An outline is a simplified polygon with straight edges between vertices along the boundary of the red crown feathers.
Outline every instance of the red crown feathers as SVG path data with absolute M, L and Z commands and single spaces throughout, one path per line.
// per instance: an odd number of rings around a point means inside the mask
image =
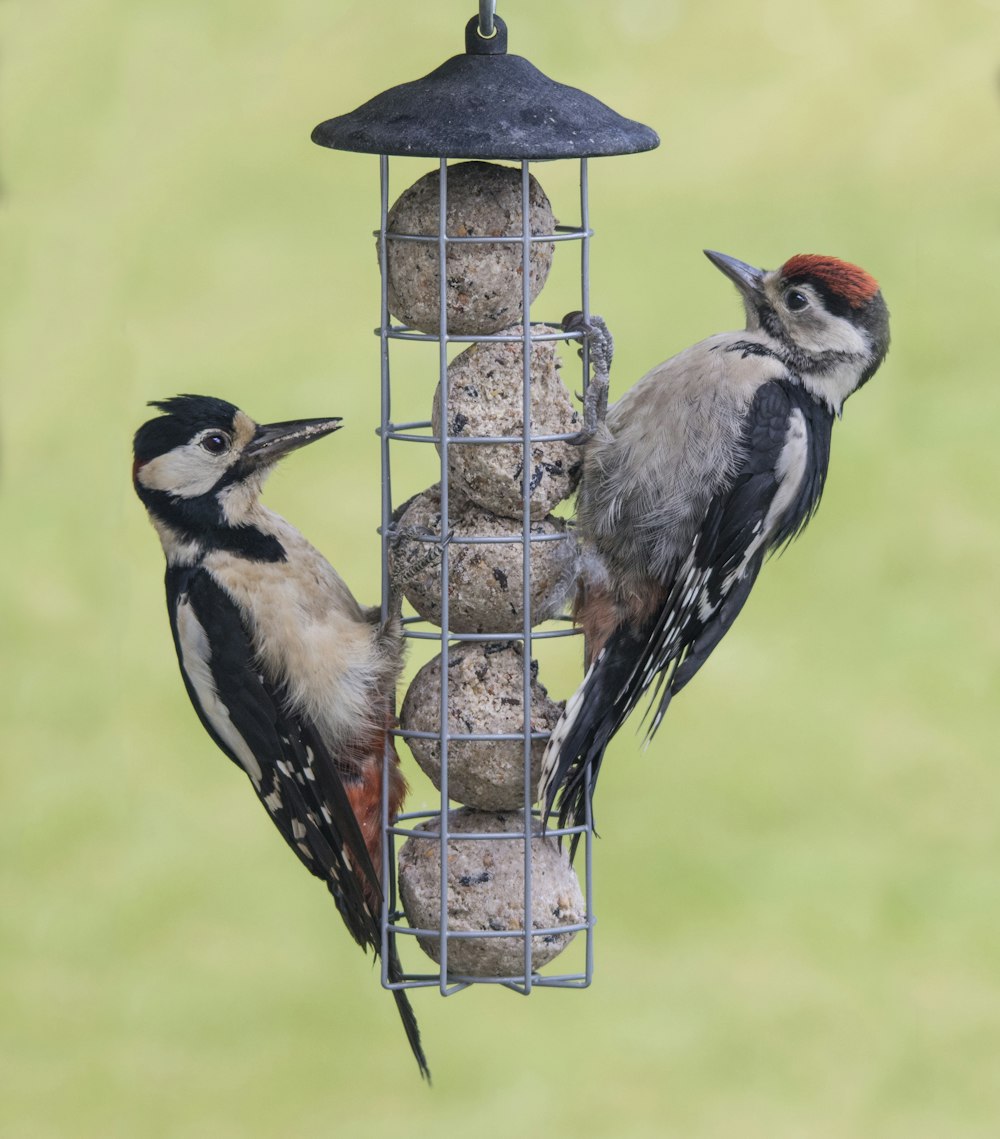
M 869 274 L 857 266 L 828 256 L 812 254 L 800 254 L 792 257 L 782 266 L 781 276 L 786 279 L 798 277 L 812 277 L 834 294 L 840 296 L 852 307 L 857 308 L 872 298 L 880 290 L 877 281 Z

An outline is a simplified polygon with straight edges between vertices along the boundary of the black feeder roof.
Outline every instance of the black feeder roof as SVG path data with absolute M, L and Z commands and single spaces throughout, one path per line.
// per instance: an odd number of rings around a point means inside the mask
M 425 77 L 386 90 L 352 112 L 320 123 L 311 133 L 313 142 L 333 149 L 396 156 L 497 159 L 557 159 L 619 155 L 650 150 L 659 145 L 659 137 L 650 127 L 623 117 L 584 91 L 552 81 L 522 56 L 506 54 L 507 26 L 496 16 L 494 37 L 485 40 L 480 34 L 475 16 L 466 27 L 466 54 L 453 57 Z

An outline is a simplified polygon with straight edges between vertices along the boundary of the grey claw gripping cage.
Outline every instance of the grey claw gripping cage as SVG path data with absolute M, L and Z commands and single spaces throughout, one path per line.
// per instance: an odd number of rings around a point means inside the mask
M 531 320 L 531 254 L 537 243 L 580 243 L 580 303 L 585 327 L 590 317 L 588 158 L 649 151 L 660 142 L 654 130 L 621 116 L 585 92 L 552 81 L 521 56 L 507 54 L 507 28 L 487 2 L 465 28 L 466 50 L 422 78 L 384 91 L 350 113 L 324 121 L 312 133 L 313 142 L 329 148 L 380 155 L 380 322 L 382 507 L 381 516 L 383 618 L 387 617 L 399 507 L 393 500 L 392 459 L 396 446 L 436 444 L 440 454 L 439 526 L 410 534 L 434 560 L 440 611 L 431 619 L 403 617 L 404 637 L 440 643 L 436 721 L 433 731 L 398 729 L 395 737 L 432 740 L 440 760 L 440 810 L 412 812 L 389 818 L 388 791 L 383 792 L 383 986 L 393 988 L 436 987 L 446 996 L 475 983 L 501 984 L 527 995 L 533 986 L 582 987 L 590 983 L 593 968 L 591 859 L 592 829 L 589 813 L 584 826 L 548 829 L 549 836 L 581 840 L 584 850 L 583 912 L 568 925 L 533 916 L 533 895 L 538 893 L 539 811 L 533 807 L 532 752 L 550 732 L 534 729 L 532 642 L 578 633 L 568 618 L 532 612 L 532 555 L 542 541 L 574 540 L 570 531 L 548 533 L 531 517 L 534 446 L 569 439 L 573 434 L 532 433 L 533 346 L 549 341 L 580 340 L 584 390 L 590 373 L 586 333 L 564 331 L 559 324 Z M 513 876 L 516 904 L 506 918 L 464 929 L 455 919 L 456 893 L 469 885 L 469 877 L 448 875 L 457 858 L 449 795 L 449 749 L 468 742 L 520 740 L 523 751 L 523 801 L 485 827 L 474 820 L 461 831 L 461 843 L 512 843 L 518 872 Z M 449 409 L 449 345 L 515 344 L 521 357 L 522 427 L 519 433 L 457 434 Z M 476 247 L 520 245 L 519 319 L 508 323 L 521 326 L 482 333 L 449 331 L 448 252 L 469 243 Z M 449 724 L 449 667 L 467 644 L 520 648 L 522 729 L 496 732 L 496 724 L 472 724 L 472 730 L 456 732 Z M 456 531 L 453 522 L 461 500 L 455 487 L 450 493 L 450 449 L 492 444 L 519 446 L 521 518 L 503 535 Z M 465 546 L 520 548 L 521 618 L 514 631 L 454 631 L 453 560 Z M 449 159 L 501 161 L 520 175 L 520 230 L 500 237 L 447 233 Z M 389 262 L 395 249 L 410 241 L 436 248 L 437 328 L 423 330 L 390 315 Z M 414 156 L 437 159 L 437 222 L 434 234 L 393 231 L 390 224 L 389 158 Z M 419 351 L 414 342 L 436 342 L 440 383 L 436 419 L 398 423 L 391 418 L 390 355 Z M 579 162 L 579 225 L 555 225 L 550 233 L 532 233 L 529 214 L 530 163 L 560 159 Z M 439 919 L 422 925 L 400 911 L 396 841 L 404 839 L 432 852 Z M 585 940 L 585 962 L 579 971 L 540 972 L 538 945 L 580 932 Z M 488 971 L 454 966 L 467 946 L 493 938 L 515 945 L 517 966 Z M 415 936 L 439 969 L 388 977 L 389 943 Z M 387 746 L 383 784 L 387 788 L 390 753 Z

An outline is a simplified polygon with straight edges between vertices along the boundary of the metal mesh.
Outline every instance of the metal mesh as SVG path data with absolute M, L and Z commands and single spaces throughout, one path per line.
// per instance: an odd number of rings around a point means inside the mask
M 387 747 L 383 785 L 383 842 L 382 985 L 387 988 L 438 987 L 442 995 L 451 995 L 473 984 L 500 984 L 526 995 L 535 987 L 584 987 L 590 983 L 593 963 L 592 830 L 589 809 L 584 827 L 559 828 L 555 821 L 547 833 L 555 838 L 580 834 L 584 858 L 575 860 L 585 903 L 584 919 L 577 924 L 543 929 L 532 927 L 532 822 L 540 817 L 532 805 L 536 789 L 531 784 L 531 745 L 549 734 L 532 730 L 532 642 L 579 634 L 568 618 L 558 618 L 537 631 L 532 624 L 530 556 L 532 544 L 560 536 L 531 533 L 530 444 L 567 439 L 572 435 L 531 434 L 531 346 L 539 341 L 582 340 L 582 382 L 585 390 L 589 373 L 587 342 L 580 333 L 565 333 L 558 324 L 530 321 L 530 253 L 533 242 L 580 242 L 580 309 L 589 318 L 589 220 L 586 158 L 579 160 L 580 226 L 559 226 L 553 234 L 530 233 L 529 160 L 521 161 L 521 236 L 495 238 L 446 236 L 448 161 L 440 158 L 438 235 L 393 234 L 389 230 L 389 157 L 380 156 L 381 213 L 378 233 L 381 275 L 381 319 L 379 328 L 381 372 L 382 593 L 385 607 L 390 593 L 389 558 L 394 502 L 392 471 L 393 449 L 398 446 L 439 445 L 441 534 L 419 539 L 440 546 L 441 628 L 426 628 L 430 623 L 414 616 L 403 620 L 404 638 L 437 641 L 441 645 L 439 732 L 396 731 L 396 737 L 435 739 L 441 751 L 440 810 L 406 813 L 394 821 L 388 815 L 388 766 L 392 760 Z M 448 927 L 449 796 L 448 791 L 448 750 L 453 741 L 523 740 L 524 788 L 520 829 L 479 835 L 461 831 L 461 842 L 482 840 L 522 842 L 524 852 L 523 920 L 520 929 L 460 931 Z M 448 345 L 484 341 L 523 341 L 523 430 L 519 435 L 448 438 Z M 452 335 L 447 328 L 448 311 L 446 257 L 450 244 L 520 243 L 522 250 L 522 334 Z M 449 508 L 449 447 L 511 442 L 523 446 L 521 533 L 508 537 L 452 535 Z M 449 733 L 449 647 L 467 641 L 521 643 L 523 731 Z M 521 543 L 523 627 L 517 632 L 449 633 L 449 548 L 450 543 Z M 389 241 L 432 242 L 438 247 L 440 321 L 437 335 L 392 323 L 388 307 Z M 390 358 L 394 341 L 438 341 L 440 435 L 434 433 L 431 420 L 393 423 Z M 440 923 L 437 929 L 418 929 L 406 924 L 397 902 L 396 841 L 416 837 L 415 841 L 440 843 Z M 520 938 L 523 944 L 523 967 L 519 974 L 500 976 L 465 976 L 448 969 L 449 943 L 467 938 Z M 440 942 L 440 966 L 435 970 L 402 973 L 400 980 L 388 979 L 389 942 L 415 936 Z M 533 938 L 571 932 L 584 939 L 584 967 L 578 971 L 558 972 L 558 957 L 549 972 L 532 964 Z M 437 818 L 440 829 L 423 838 L 416 824 Z

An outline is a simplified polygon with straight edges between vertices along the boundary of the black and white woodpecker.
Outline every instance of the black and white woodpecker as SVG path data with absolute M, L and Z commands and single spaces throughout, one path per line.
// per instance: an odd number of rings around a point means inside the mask
M 167 559 L 166 588 L 169 619 L 185 688 L 204 727 L 219 748 L 245 772 L 279 832 L 307 869 L 327 884 L 348 929 L 360 946 L 380 952 L 383 754 L 389 754 L 388 803 L 390 818 L 397 814 L 406 791 L 390 735 L 393 696 L 403 660 L 398 604 L 383 623 L 378 609 L 363 609 L 331 565 L 294 527 L 259 502 L 263 481 L 279 458 L 340 428 L 336 417 L 259 425 L 231 403 L 211 397 L 184 395 L 151 404 L 164 413 L 140 426 L 134 438 L 133 484 L 158 534 Z M 414 1014 L 403 990 L 393 992 L 410 1045 L 424 1076 L 429 1075 Z M 389 977 L 399 979 L 399 964 L 390 943 Z
M 738 288 L 746 309 L 747 329 L 709 337 L 654 368 L 609 409 L 586 442 L 577 513 L 583 565 L 574 616 L 587 635 L 587 672 L 554 730 L 545 755 L 538 797 L 549 811 L 560 791 L 559 820 L 581 823 L 607 745 L 651 685 L 649 737 L 657 730 L 672 697 L 692 679 L 732 624 L 744 604 L 767 555 L 795 538 L 818 507 L 828 468 L 832 426 L 846 399 L 874 375 L 889 347 L 888 311 L 876 281 L 861 268 L 825 255 L 796 255 L 774 271 L 764 271 L 717 252 L 705 254 Z

